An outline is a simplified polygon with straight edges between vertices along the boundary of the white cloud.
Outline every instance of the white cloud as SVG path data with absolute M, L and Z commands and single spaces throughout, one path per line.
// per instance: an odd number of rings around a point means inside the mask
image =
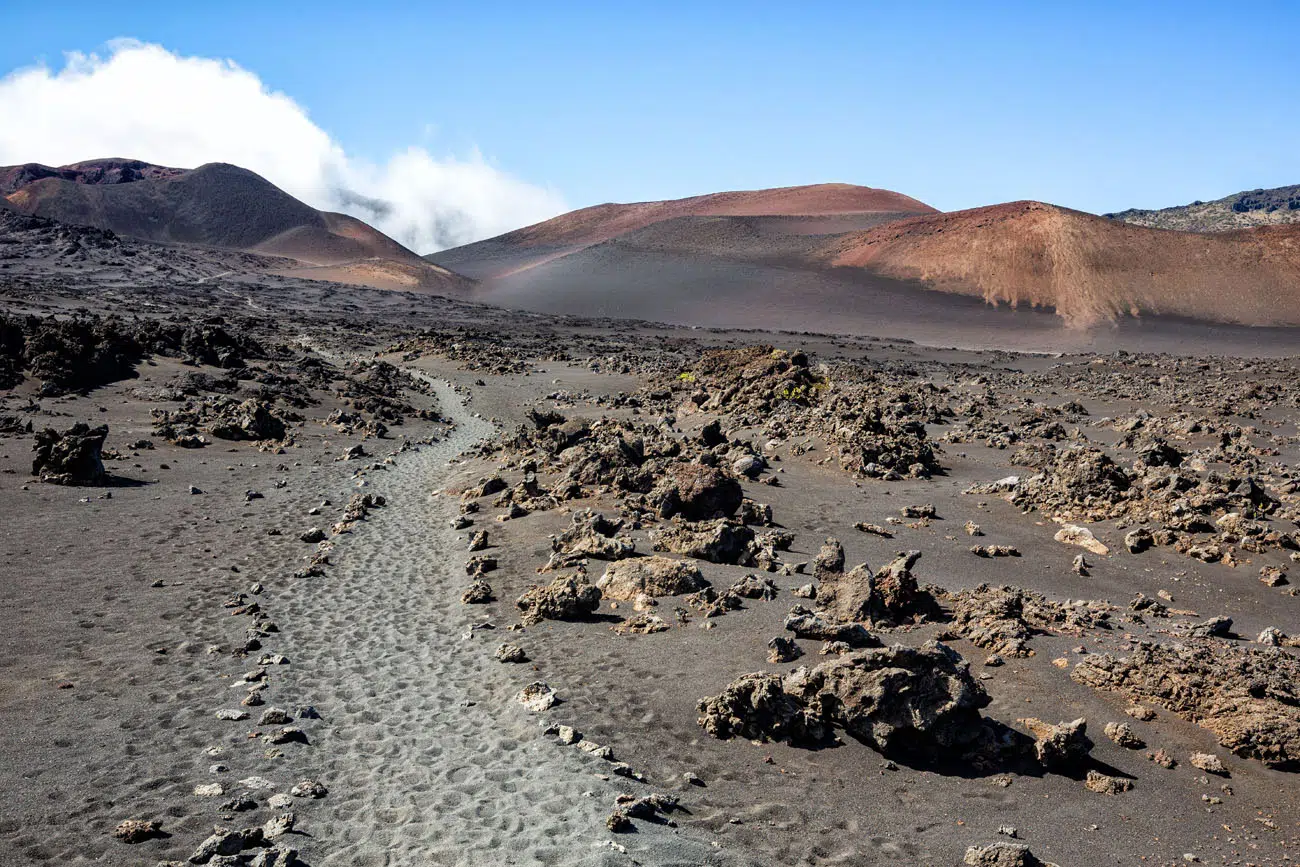
M 347 212 L 368 222 L 421 253 L 498 234 L 558 214 L 566 208 L 558 193 L 519 180 L 491 165 L 477 152 L 461 157 L 439 157 L 422 147 L 410 146 L 379 165 L 352 157 L 285 94 L 268 90 L 256 75 L 228 60 L 179 56 L 158 45 L 122 40 L 110 44 L 107 56 L 70 53 L 62 70 L 39 66 L 14 71 L 0 81 L 0 164 L 35 162 L 60 165 L 98 157 L 130 157 L 168 166 L 193 167 L 209 162 L 229 162 L 254 171 L 316 208 Z

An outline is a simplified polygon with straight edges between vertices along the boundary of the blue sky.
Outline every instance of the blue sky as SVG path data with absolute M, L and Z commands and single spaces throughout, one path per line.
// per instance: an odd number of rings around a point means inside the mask
M 914 3 L 506 4 L 226 2 L 219 4 L 61 2 L 45 4 L 0 1 L 0 74 L 41 61 L 57 69 L 66 51 L 96 51 L 118 36 L 156 43 L 179 55 L 229 58 L 301 104 L 316 123 L 351 152 L 377 162 L 412 144 L 438 154 L 466 154 L 477 148 L 494 165 L 528 183 L 557 190 L 569 206 L 834 180 L 892 188 L 948 210 L 1028 197 L 1093 211 L 1177 204 L 1251 188 L 1300 183 L 1300 3 Z

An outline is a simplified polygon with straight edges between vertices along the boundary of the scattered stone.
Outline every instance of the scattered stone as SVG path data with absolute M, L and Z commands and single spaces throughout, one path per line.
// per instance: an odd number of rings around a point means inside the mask
M 1085 630 L 1110 628 L 1108 606 L 1091 603 L 1066 604 L 1053 602 L 1040 594 L 1017 587 L 981 584 L 974 588 L 953 593 L 936 592 L 937 597 L 951 610 L 949 633 L 968 639 L 977 646 L 1007 657 L 1024 657 L 1032 655 L 1028 642 L 1035 634 L 1046 632 L 1081 632 Z
M 1117 722 L 1109 722 L 1104 728 L 1104 732 L 1109 739 L 1123 748 L 1136 750 L 1146 747 L 1145 742 L 1133 732 L 1132 728 L 1127 723 Z
M 748 599 L 759 599 L 767 601 L 775 599 L 779 591 L 776 585 L 771 578 L 750 574 L 745 576 L 730 587 L 728 592 L 737 596 Z
M 1162 748 L 1159 748 L 1154 751 L 1146 753 L 1147 759 L 1160 766 L 1167 769 L 1171 769 L 1177 766 L 1178 762 L 1172 755 Z
M 602 597 L 618 600 L 632 600 L 643 594 L 652 597 L 660 597 L 692 593 L 702 589 L 708 585 L 698 567 L 689 562 L 655 555 L 647 557 L 621 560 L 611 564 L 596 584 Z
M 469 559 L 466 563 L 465 568 L 466 574 L 472 577 L 478 577 L 496 570 L 498 567 L 498 562 L 496 558 L 484 555 L 477 555 Z
M 572 514 L 570 527 L 551 541 L 553 553 L 542 572 L 571 568 L 588 559 L 613 561 L 631 557 L 637 548 L 632 541 L 615 537 L 625 524 L 622 519 L 611 520 L 591 509 L 584 509 Z
M 1222 776 L 1229 776 L 1228 770 L 1224 765 L 1222 761 L 1217 755 L 1200 752 L 1192 752 L 1189 758 L 1189 763 L 1194 767 L 1206 772 Z
M 739 458 L 732 463 L 731 469 L 736 475 L 752 479 L 757 478 L 766 466 L 765 460 L 757 455 L 749 454 Z
M 823 722 L 793 697 L 785 693 L 780 676 L 766 673 L 754 673 L 742 676 L 734 681 L 718 696 L 701 700 L 697 706 L 701 714 L 698 722 L 710 736 L 721 739 L 739 737 L 755 740 L 788 740 L 793 743 L 819 742 L 825 738 L 827 732 Z
M 108 425 L 103 425 L 93 428 L 84 423 L 78 423 L 61 433 L 49 428 L 36 433 L 32 469 L 32 475 L 38 477 L 42 482 L 60 485 L 97 485 L 104 482 L 106 475 L 102 459 L 102 448 L 109 431 Z
M 221 804 L 218 809 L 224 813 L 230 813 L 247 812 L 258 808 L 257 802 L 248 796 L 241 795 Z
M 984 558 L 1007 557 L 1017 557 L 1022 556 L 1016 547 L 1007 545 L 990 545 L 977 545 L 970 548 L 971 553 Z
M 1094 744 L 1086 735 L 1086 719 L 1081 718 L 1070 722 L 1053 725 L 1036 718 L 1026 718 L 1019 720 L 1035 738 L 1034 751 L 1039 762 L 1048 770 L 1066 770 L 1076 767 L 1087 758 Z
M 785 677 L 764 673 L 746 674 L 732 683 L 721 695 L 700 701 L 700 724 L 712 737 L 789 740 L 793 743 L 814 743 L 826 739 L 832 726 L 840 726 L 850 734 L 887 752 L 923 741 L 938 747 L 955 747 L 978 733 L 978 710 L 990 701 L 959 655 L 946 646 L 932 641 L 920 648 L 894 647 L 853 652 L 830 660 L 812 669 L 799 668 Z
M 1132 782 L 1127 779 L 1106 775 L 1094 770 L 1089 770 L 1086 775 L 1084 786 L 1090 791 L 1102 794 L 1114 795 L 1129 791 L 1132 787 Z
M 1145 528 L 1138 528 L 1127 533 L 1124 539 L 1124 544 L 1130 553 L 1137 554 L 1144 552 L 1154 545 L 1154 538 L 1151 532 Z
M 555 690 L 542 681 L 534 681 L 521 690 L 516 697 L 517 701 L 528 709 L 535 712 L 542 712 L 548 710 L 559 701 Z
M 1155 719 L 1157 714 L 1153 709 L 1139 704 L 1134 704 L 1125 709 L 1126 714 L 1140 721 L 1149 721 Z
M 320 799 L 324 797 L 328 794 L 328 790 L 324 785 L 317 781 L 312 779 L 304 779 L 293 786 L 290 790 L 290 794 L 295 797 L 300 798 Z
M 647 612 L 642 612 L 615 625 L 612 629 L 619 634 L 630 634 L 645 635 L 667 631 L 672 628 L 670 624 L 657 615 Z
M 284 727 L 267 733 L 262 736 L 263 740 L 270 744 L 277 745 L 281 745 L 289 743 L 308 743 L 308 736 L 301 728 L 295 727 Z
M 1001 842 L 996 842 L 981 846 L 971 846 L 966 851 L 962 863 L 968 867 L 1056 867 L 1056 865 L 1046 864 L 1033 856 L 1027 845 Z
M 523 613 L 521 620 L 528 625 L 540 622 L 545 619 L 556 620 L 579 620 L 589 616 L 598 610 L 602 596 L 601 589 L 590 584 L 582 576 L 559 576 L 547 587 L 533 585 L 517 600 L 516 605 Z
M 257 848 L 263 845 L 263 837 L 261 828 L 252 828 L 236 831 L 226 831 L 219 829 L 203 841 L 189 858 L 190 863 L 201 864 L 213 863 L 217 858 L 225 856 L 235 856 L 247 849 Z
M 1080 546 L 1092 553 L 1102 556 L 1109 554 L 1109 549 L 1097 539 L 1090 529 L 1075 524 L 1065 524 L 1054 536 L 1055 541 L 1062 543 Z
M 698 464 L 679 463 L 670 465 L 666 470 L 662 481 L 650 495 L 652 501 L 657 504 L 659 515 L 665 519 L 678 514 L 690 522 L 730 516 L 738 510 L 743 499 L 743 490 L 737 480 L 715 468 Z
M 296 815 L 292 812 L 286 812 L 270 818 L 263 826 L 262 831 L 264 839 L 273 840 L 293 832 L 296 821 Z
M 496 649 L 494 653 L 495 658 L 504 663 L 524 663 L 528 661 L 528 657 L 525 651 L 517 645 L 508 643 L 502 643 Z
M 768 642 L 769 653 L 768 662 L 775 664 L 787 663 L 796 660 L 803 655 L 803 651 L 794 640 L 780 636 L 776 636 Z
M 1195 636 L 1228 638 L 1232 637 L 1232 628 L 1233 622 L 1232 618 L 1223 616 L 1215 616 L 1197 624 L 1192 625 L 1189 630 L 1190 634 Z
M 900 552 L 894 560 L 873 574 L 869 566 L 863 564 L 846 573 L 843 569 L 843 551 L 836 540 L 828 539 L 814 565 L 814 572 L 819 582 L 817 592 L 818 609 L 822 616 L 839 623 L 863 622 L 876 626 L 894 626 L 917 623 L 936 618 L 940 614 L 935 599 L 929 592 L 920 588 L 911 570 L 922 554 L 918 551 Z
M 1260 581 L 1269 587 L 1278 587 L 1287 585 L 1289 582 L 1284 568 L 1266 565 L 1260 568 Z
M 272 781 L 260 776 L 250 776 L 239 781 L 239 785 L 247 789 L 258 790 L 272 790 L 277 787 Z
M 652 530 L 650 536 L 654 550 L 678 554 L 715 563 L 775 569 L 776 551 L 787 548 L 794 536 L 784 531 L 768 531 L 758 534 L 752 527 L 724 519 L 698 522 L 674 522 L 670 525 Z
M 995 481 L 973 485 L 967 488 L 964 493 L 968 495 L 988 495 L 1011 492 L 1019 486 L 1021 478 L 1017 475 L 1011 475 Z
M 127 844 L 136 844 L 162 835 L 160 822 L 153 820 L 127 819 L 120 823 L 113 832 L 113 836 Z
M 486 604 L 492 602 L 494 598 L 493 590 L 490 584 L 480 579 L 473 582 L 461 595 L 461 602 L 465 604 Z
M 248 867 L 301 867 L 302 863 L 299 859 L 298 850 L 292 848 L 274 846 L 259 850 L 248 862 Z
M 841 642 L 851 647 L 862 648 L 880 646 L 880 641 L 859 623 L 841 623 L 829 621 L 801 606 L 794 606 L 784 622 L 784 628 L 794 633 L 796 637 L 820 641 Z
M 1266 646 L 1281 646 L 1290 643 L 1289 638 L 1285 633 L 1275 627 L 1266 627 L 1259 635 L 1256 640 L 1256 643 Z
M 318 527 L 313 527 L 302 533 L 299 538 L 302 542 L 309 543 L 318 543 L 325 540 L 326 535 L 322 529 Z

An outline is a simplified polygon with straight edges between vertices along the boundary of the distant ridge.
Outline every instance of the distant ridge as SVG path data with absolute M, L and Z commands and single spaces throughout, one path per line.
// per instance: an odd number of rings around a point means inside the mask
M 427 259 L 478 278 L 499 277 L 563 257 L 593 245 L 617 239 L 667 221 L 688 218 L 752 218 L 768 220 L 770 233 L 803 235 L 861 228 L 890 219 L 937 211 L 929 205 L 893 191 L 841 183 L 829 183 L 758 190 L 721 192 L 680 199 L 620 204 L 610 203 L 584 208 L 489 239 L 431 255 Z M 767 218 L 788 218 L 779 222 Z
M 1221 232 L 1266 225 L 1279 225 L 1300 223 L 1300 185 L 1267 189 L 1259 189 L 1241 192 L 1210 202 L 1197 201 L 1190 204 L 1154 210 L 1131 209 L 1104 215 L 1109 218 L 1141 226 L 1195 232 Z
M 1220 233 L 1195 233 L 1143 227 L 1043 203 L 1023 201 L 947 213 L 892 191 L 833 184 L 699 196 L 680 200 L 591 207 L 427 258 L 480 280 L 473 294 L 484 301 L 544 312 L 626 316 L 679 323 L 774 328 L 837 329 L 852 321 L 885 321 L 906 309 L 913 318 L 971 317 L 969 301 L 944 300 L 944 295 L 978 299 L 988 305 L 1052 312 L 1072 328 L 1087 328 L 1129 317 L 1176 317 L 1253 326 L 1300 326 L 1300 225 L 1266 225 Z M 1014 321 L 993 311 L 979 318 L 993 326 Z
M 148 241 L 246 251 L 298 260 L 307 268 L 329 268 L 315 275 L 322 279 L 425 291 L 465 291 L 470 282 L 444 268 L 431 266 L 410 250 L 365 223 L 347 215 L 317 211 L 249 170 L 223 163 L 210 163 L 191 170 L 166 168 L 132 160 L 94 160 L 56 168 L 31 164 L 0 169 L 0 187 L 18 185 L 4 197 L 18 211 L 75 225 L 92 226 Z M 401 279 L 390 279 L 392 273 L 400 272 Z
M 187 170 L 154 165 L 138 160 L 118 158 L 107 158 L 86 161 L 59 167 L 53 167 L 35 163 L 0 168 L 0 196 L 7 195 L 35 181 L 51 177 L 83 184 L 111 184 L 130 183 L 140 180 L 173 177 L 184 174 Z
M 668 219 L 687 216 L 819 216 L 861 213 L 933 213 L 937 210 L 908 196 L 887 190 L 844 184 L 832 183 L 747 191 L 720 192 L 681 199 L 622 204 L 608 203 L 574 211 L 491 239 L 519 244 L 585 244 L 596 243 Z

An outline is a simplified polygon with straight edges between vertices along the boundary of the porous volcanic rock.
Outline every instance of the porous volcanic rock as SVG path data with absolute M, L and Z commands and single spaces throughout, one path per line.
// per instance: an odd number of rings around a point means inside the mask
M 108 425 L 103 425 L 93 428 L 84 423 L 78 423 L 62 433 L 48 428 L 35 434 L 34 456 L 31 473 L 44 482 L 62 485 L 94 485 L 102 483 L 107 478 L 102 459 L 102 448 L 109 431 Z
M 696 592 L 708 585 L 698 567 L 688 562 L 655 555 L 647 557 L 627 559 L 611 564 L 596 584 L 604 597 L 617 600 L 633 600 L 642 595 L 653 597 L 672 596 Z
M 743 491 L 738 481 L 715 467 L 686 463 L 676 463 L 666 467 L 664 478 L 651 494 L 651 499 L 658 504 L 659 513 L 663 517 L 681 516 L 687 520 L 694 521 L 728 517 L 736 513 L 743 499 Z
M 1220 744 L 1238 755 L 1259 760 L 1267 766 L 1287 770 L 1300 769 L 1300 658 L 1274 648 L 1235 647 L 1212 639 L 1195 639 L 1176 644 L 1140 643 L 1127 658 L 1098 653 L 1085 656 L 1072 670 L 1072 679 L 1098 689 L 1120 693 L 1132 700 L 1163 707 L 1214 732 Z
M 518 598 L 516 605 L 523 612 L 521 619 L 526 624 L 539 622 L 544 619 L 557 620 L 577 620 L 590 616 L 599 608 L 602 592 L 580 576 L 561 576 L 555 578 L 549 586 L 543 587 L 534 585 Z
M 850 652 L 812 668 L 801 667 L 785 677 L 761 673 L 743 675 L 720 695 L 700 702 L 700 724 L 713 736 L 785 739 L 797 744 L 822 740 L 834 726 L 886 753 L 917 747 L 952 749 L 968 744 L 982 732 L 979 711 L 991 701 L 959 655 L 946 645 L 932 641 L 917 649 L 900 646 Z

